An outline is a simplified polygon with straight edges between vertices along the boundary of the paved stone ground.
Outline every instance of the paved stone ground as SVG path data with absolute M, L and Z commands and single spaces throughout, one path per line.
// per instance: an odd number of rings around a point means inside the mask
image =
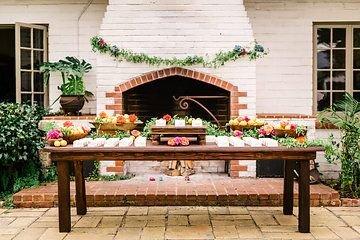
M 311 233 L 305 234 L 297 232 L 297 216 L 283 216 L 280 207 L 210 207 L 172 206 L 169 207 L 116 207 L 98 208 L 90 207 L 87 215 L 82 217 L 76 216 L 75 209 L 72 209 L 72 231 L 68 234 L 58 232 L 57 208 L 23 209 L 14 209 L 10 210 L 0 209 L 0 239 L 31 240 L 35 239 L 48 240 L 93 240 L 100 239 L 104 240 L 111 239 L 119 240 L 148 239 L 250 239 L 360 239 L 360 207 L 320 207 L 311 209 Z
M 190 177 L 190 182 L 185 181 L 183 177 L 171 177 L 160 174 L 151 176 L 155 177 L 157 181 L 149 181 L 150 175 L 139 175 L 130 180 L 106 182 L 100 181 L 86 182 L 87 202 L 88 206 L 144 206 L 195 205 L 200 206 L 204 205 L 243 206 L 282 206 L 283 179 L 277 178 L 262 178 L 250 179 L 246 178 L 236 179 L 232 179 L 225 174 L 212 174 L 198 173 Z M 36 188 L 25 189 L 19 192 L 14 195 L 14 204 L 18 207 L 52 207 L 57 206 L 57 184 L 54 183 Z M 311 206 L 340 206 L 339 193 L 329 187 L 322 184 L 318 184 L 310 186 L 311 196 Z M 71 184 L 71 197 L 74 203 L 75 189 L 73 181 Z M 297 204 L 298 188 L 295 183 L 295 205 Z M 164 180 L 160 181 L 160 177 Z

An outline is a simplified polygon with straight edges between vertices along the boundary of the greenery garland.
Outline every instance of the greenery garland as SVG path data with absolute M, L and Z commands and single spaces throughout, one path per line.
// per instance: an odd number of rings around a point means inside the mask
M 119 61 L 125 61 L 135 63 L 146 63 L 150 65 L 154 65 L 159 66 L 159 65 L 174 66 L 189 66 L 201 64 L 205 67 L 218 68 L 216 67 L 222 66 L 229 61 L 235 61 L 243 56 L 248 55 L 250 60 L 254 60 L 262 57 L 267 54 L 263 46 L 255 42 L 254 46 L 249 49 L 243 47 L 239 45 L 235 45 L 235 46 L 232 50 L 224 51 L 220 51 L 215 54 L 214 58 L 210 59 L 205 58 L 201 56 L 193 55 L 195 56 L 187 56 L 183 58 L 164 58 L 156 56 L 151 56 L 144 53 L 136 53 L 130 50 L 117 47 L 118 46 L 106 43 L 104 39 L 99 36 L 95 36 L 91 38 L 91 45 L 94 52 L 106 53 L 113 57 Z

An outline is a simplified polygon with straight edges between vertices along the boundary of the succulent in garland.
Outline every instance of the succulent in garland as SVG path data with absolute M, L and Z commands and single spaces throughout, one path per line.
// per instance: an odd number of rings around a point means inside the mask
M 262 57 L 267 54 L 263 46 L 262 46 L 256 42 L 251 48 L 245 48 L 239 45 L 235 45 L 232 50 L 218 52 L 212 59 L 205 59 L 204 57 L 195 55 L 191 56 L 187 56 L 183 58 L 164 58 L 156 56 L 151 56 L 144 53 L 136 53 L 130 50 L 120 48 L 115 45 L 108 44 L 104 39 L 99 36 L 93 36 L 90 41 L 92 48 L 94 52 L 104 53 L 108 54 L 113 57 L 120 62 L 125 61 L 135 63 L 145 63 L 149 65 L 153 65 L 157 66 L 161 65 L 172 66 L 183 66 L 202 65 L 206 67 L 216 68 L 222 66 L 227 62 L 231 61 L 235 61 L 244 56 L 244 55 L 248 55 L 250 60 L 254 60 Z

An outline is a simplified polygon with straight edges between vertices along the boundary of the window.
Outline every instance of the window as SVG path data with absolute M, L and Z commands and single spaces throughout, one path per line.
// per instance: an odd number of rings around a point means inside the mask
M 349 92 L 351 94 L 358 100 L 360 100 L 360 24 L 314 24 L 314 80 L 316 83 L 315 103 L 317 112 L 323 110 L 339 100 L 343 98 L 345 92 Z
M 44 86 L 43 76 L 40 72 L 40 65 L 45 61 L 47 61 L 47 28 L 41 25 L 37 25 L 18 23 L 15 26 L 16 47 L 15 45 L 16 55 L 16 100 L 17 102 L 34 104 L 35 103 L 42 106 L 48 105 L 48 99 L 47 92 Z

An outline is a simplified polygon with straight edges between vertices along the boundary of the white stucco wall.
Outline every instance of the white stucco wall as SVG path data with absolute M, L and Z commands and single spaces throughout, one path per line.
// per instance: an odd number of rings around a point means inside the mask
M 94 0 L 87 10 L 78 22 L 78 19 L 88 0 L 53 0 L 49 1 L 43 0 L 0 0 L 0 24 L 15 24 L 15 22 L 19 22 L 35 24 L 44 24 L 48 25 L 48 49 L 49 61 L 56 61 L 67 56 L 76 56 L 84 59 L 93 64 L 94 68 L 90 73 L 86 75 L 86 87 L 96 95 L 96 55 L 92 53 L 89 41 L 90 37 L 97 34 L 107 4 L 107 0 Z M 61 80 L 59 76 L 51 77 L 49 88 L 50 104 L 58 97 L 59 93 L 57 87 Z M 97 108 L 94 100 L 84 106 L 83 113 L 95 113 Z M 55 104 L 53 110 L 57 110 L 59 105 Z
M 313 98 L 313 87 L 312 70 L 313 58 L 312 54 L 313 40 L 313 22 L 330 21 L 360 21 L 360 1 L 356 0 L 327 1 L 309 0 L 304 1 L 300 0 L 278 0 L 274 1 L 260 0 L 245 0 L 245 6 L 253 28 L 255 38 L 266 47 L 270 49 L 270 54 L 257 62 L 256 75 L 257 73 L 257 96 L 256 101 L 258 113 L 293 113 L 312 114 Z

